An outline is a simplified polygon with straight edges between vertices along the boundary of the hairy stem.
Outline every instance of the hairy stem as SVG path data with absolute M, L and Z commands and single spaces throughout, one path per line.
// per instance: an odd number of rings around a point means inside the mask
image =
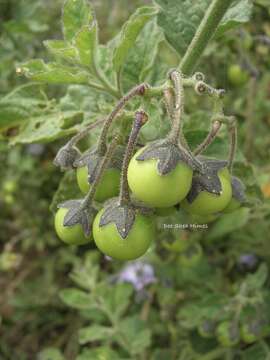
M 88 208 L 91 204 L 97 189 L 97 187 L 104 173 L 104 172 L 108 166 L 113 155 L 119 140 L 119 136 L 116 136 L 112 141 L 109 146 L 105 155 L 99 165 L 99 168 L 96 176 L 91 186 L 89 191 L 84 199 L 82 203 L 82 207 L 84 208 Z
M 177 144 L 179 140 L 179 137 L 181 137 L 180 143 L 183 145 L 183 138 L 182 129 L 184 109 L 184 89 L 182 79 L 182 75 L 180 72 L 176 71 L 172 71 L 170 75 L 171 81 L 173 82 L 174 92 L 174 105 L 172 111 L 172 127 L 170 132 L 168 135 L 168 140 L 172 141 L 173 143 Z
M 186 75 L 190 75 L 193 71 L 197 63 L 206 47 L 213 36 L 219 24 L 232 2 L 232 0 L 213 0 L 211 4 L 205 14 L 191 42 L 180 64 L 180 68 L 182 72 Z
M 72 146 L 76 145 L 79 141 L 89 134 L 90 131 L 99 125 L 102 125 L 100 124 L 104 123 L 105 119 L 98 119 L 98 120 L 92 123 L 91 123 L 84 128 L 74 136 L 71 139 L 68 144 L 72 147 Z
M 169 117 L 171 122 L 172 122 L 173 118 L 174 104 L 174 98 L 173 93 L 171 88 L 166 88 L 163 92 L 164 101 L 167 113 Z
M 135 117 L 132 128 L 129 138 L 124 157 L 122 167 L 121 174 L 120 189 L 119 202 L 121 206 L 128 203 L 130 200 L 128 183 L 127 178 L 128 166 L 131 159 L 139 132 L 142 126 L 147 122 L 148 118 L 147 114 L 143 111 L 138 111 L 135 113 Z
M 234 124 L 228 127 L 229 134 L 230 140 L 229 150 L 228 161 L 228 167 L 231 173 L 232 173 L 233 167 L 233 162 L 235 157 L 237 146 L 237 128 L 235 122 Z
M 143 83 L 139 85 L 138 85 L 133 88 L 125 95 L 118 102 L 113 110 L 106 120 L 101 132 L 98 142 L 97 151 L 102 155 L 104 155 L 106 151 L 107 146 L 106 143 L 107 135 L 110 127 L 113 121 L 116 116 L 125 106 L 132 98 L 138 95 L 143 95 L 148 86 L 147 84 Z
M 202 143 L 194 150 L 193 154 L 196 156 L 202 153 L 213 141 L 217 135 L 222 125 L 223 124 L 219 121 L 217 120 L 213 122 L 210 130 L 208 134 Z

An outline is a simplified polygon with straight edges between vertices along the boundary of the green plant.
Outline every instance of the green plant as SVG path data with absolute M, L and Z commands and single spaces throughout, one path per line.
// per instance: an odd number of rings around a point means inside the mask
M 269 180 L 267 162 L 269 121 L 267 61 L 267 45 L 257 38 L 258 33 L 267 33 L 267 7 L 263 1 L 255 1 L 254 21 L 237 31 L 236 26 L 249 21 L 252 5 L 250 1 L 173 1 L 156 0 L 152 6 L 139 7 L 115 37 L 106 43 L 107 34 L 116 32 L 115 24 L 135 6 L 135 2 L 108 2 L 110 9 L 105 9 L 106 0 L 92 2 L 97 8 L 97 18 L 87 0 L 66 0 L 62 12 L 64 40 L 48 40 L 44 44 L 55 60 L 33 60 L 17 65 L 17 74 L 29 77 L 31 81 L 14 89 L 0 99 L 1 163 L 0 205 L 2 210 L 0 222 L 0 236 L 3 249 L 0 258 L 0 271 L 5 272 L 0 314 L 5 331 L 0 342 L 0 358 L 34 358 L 37 352 L 40 359 L 144 359 L 201 360 L 238 358 L 246 360 L 269 356 L 269 334 L 265 331 L 249 346 L 243 341 L 236 343 L 226 331 L 225 321 L 241 328 L 246 308 L 264 313 L 268 325 L 269 281 L 269 248 L 268 244 L 269 208 L 268 194 Z M 236 56 L 250 74 L 250 81 L 225 93 L 227 77 L 223 70 L 227 64 L 235 63 Z M 60 212 L 59 228 L 69 235 L 76 228 L 80 234 L 72 239 L 95 238 L 82 247 L 64 246 L 54 234 L 52 216 L 47 213 L 52 196 L 51 210 L 57 218 Z M 44 56 L 39 44 L 48 35 L 45 31 L 40 37 L 20 41 L 25 49 L 16 59 Z M 182 202 L 194 197 L 191 205 L 198 209 L 202 194 L 209 195 L 203 203 L 203 215 L 209 210 L 210 216 L 191 215 L 182 210 Z M 233 192 L 222 205 L 214 208 L 211 200 L 223 200 L 224 183 Z M 29 155 L 33 144 L 42 143 L 40 155 Z M 252 47 L 245 47 L 242 39 L 252 36 Z M 58 147 L 54 163 L 65 172 L 64 177 L 51 163 Z M 17 187 L 4 185 L 11 179 L 17 181 Z M 101 9 L 107 19 L 106 25 L 100 22 Z M 11 36 L 5 50 L 13 49 Z M 143 258 L 127 264 L 117 260 L 133 260 Z M 255 75 L 257 66 L 262 76 Z M 17 77 L 18 84 L 23 81 L 22 76 Z M 52 39 L 61 39 L 54 32 Z M 264 190 L 264 200 L 259 188 Z M 66 273 L 73 268 L 69 278 Z M 222 339 L 226 346 L 217 342 Z

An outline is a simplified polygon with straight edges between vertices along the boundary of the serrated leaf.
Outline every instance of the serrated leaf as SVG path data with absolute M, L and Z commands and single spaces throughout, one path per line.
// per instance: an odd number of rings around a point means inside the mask
M 158 24 L 163 30 L 166 38 L 169 43 L 180 55 L 184 55 L 184 54 L 194 35 L 205 13 L 211 2 L 211 0 L 188 0 L 184 1 L 172 0 L 154 0 L 161 7 L 158 17 Z M 231 28 L 248 21 L 250 17 L 252 4 L 250 0 L 241 0 L 239 1 L 234 1 L 222 20 L 217 32 L 218 36 Z
M 90 25 L 94 17 L 93 13 L 88 0 L 66 0 L 63 7 L 62 20 L 63 28 L 63 32 L 64 36 L 67 41 L 71 41 L 80 29 L 85 25 Z
M 213 225 L 207 234 L 207 239 L 210 241 L 216 239 L 220 239 L 221 237 L 234 231 L 241 228 L 246 225 L 249 219 L 250 210 L 246 208 L 241 208 L 229 214 L 222 214 L 222 215 Z
M 43 42 L 45 46 L 55 57 L 72 63 L 77 62 L 78 53 L 75 47 L 62 40 L 48 40 Z
M 76 133 L 76 127 L 72 125 L 80 123 L 83 119 L 83 115 L 81 112 L 71 111 L 63 112 L 59 111 L 59 112 L 54 113 L 30 118 L 28 122 L 23 125 L 20 130 L 19 134 L 12 138 L 11 139 L 11 143 L 12 145 L 20 143 L 24 144 L 36 142 L 41 142 L 45 143 L 50 142 L 62 137 L 70 135 Z M 67 123 L 71 124 L 72 126 L 67 128 Z
M 92 326 L 86 327 L 79 330 L 79 343 L 83 345 L 90 342 L 106 340 L 112 336 L 114 332 L 113 328 L 105 326 L 99 325 L 95 325 L 93 324 Z
M 246 283 L 250 289 L 254 289 L 256 290 L 262 288 L 266 281 L 268 276 L 268 268 L 266 264 L 264 263 L 262 263 L 258 269 L 254 274 L 249 274 L 246 279 Z
M 76 68 L 63 65 L 56 63 L 50 63 L 46 64 L 43 60 L 38 59 L 34 60 L 30 60 L 29 62 L 22 64 L 21 69 L 24 75 L 32 80 L 52 84 L 88 84 L 90 79 L 89 74 L 85 71 Z
M 147 23 L 139 35 L 134 45 L 130 50 L 127 56 L 125 64 L 124 64 L 122 73 L 123 85 L 124 90 L 126 91 L 137 84 L 147 80 L 147 77 L 151 71 L 155 61 L 158 51 L 158 47 L 160 43 L 163 38 L 160 28 L 156 24 L 155 18 Z
M 84 349 L 81 354 L 77 357 L 76 356 L 76 360 L 124 360 L 128 360 L 127 358 L 123 358 L 117 352 L 113 350 L 108 347 L 98 347 L 100 348 L 90 349 Z
M 267 344 L 266 343 L 262 345 L 262 344 L 257 343 L 245 349 L 242 353 L 241 359 L 246 360 L 266 360 L 270 358 L 270 350 Z
M 134 316 L 125 319 L 120 322 L 119 326 L 122 336 L 124 335 L 126 341 L 129 347 L 131 355 L 134 355 L 140 353 L 150 345 L 151 341 L 151 334 L 150 330 L 146 328 L 146 324 L 139 317 Z
M 149 7 L 145 6 L 137 9 L 136 11 L 123 26 L 120 34 L 118 43 L 114 50 L 113 59 L 113 63 L 115 71 L 118 72 L 120 71 L 123 65 L 126 60 L 128 53 L 130 49 L 134 44 L 137 37 L 145 25 L 152 17 L 156 15 L 157 11 L 155 7 Z
M 80 63 L 86 66 L 91 68 L 92 67 L 94 62 L 95 62 L 95 56 L 97 49 L 97 24 L 95 20 L 90 27 L 89 25 L 88 25 L 81 28 L 81 30 L 77 33 L 75 37 L 74 42 L 78 51 Z
M 38 357 L 37 360 L 64 360 L 64 356 L 62 354 L 59 349 L 51 347 L 49 347 L 45 349 L 38 353 Z
M 91 300 L 91 295 L 81 290 L 74 288 L 68 288 L 60 291 L 59 295 L 61 300 L 67 305 L 73 308 L 81 310 L 85 310 L 93 308 L 94 304 Z
M 133 287 L 129 284 L 117 284 L 112 287 L 108 288 L 108 285 L 99 288 L 99 294 L 103 299 L 103 305 L 102 305 L 106 310 L 108 312 L 112 314 L 117 318 L 120 318 L 125 312 L 129 304 L 131 295 L 132 295 L 133 291 Z

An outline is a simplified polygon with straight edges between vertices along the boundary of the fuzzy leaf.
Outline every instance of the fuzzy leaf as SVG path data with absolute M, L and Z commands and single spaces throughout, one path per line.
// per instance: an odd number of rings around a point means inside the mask
M 149 329 L 147 329 L 146 324 L 139 317 L 133 316 L 134 317 L 129 317 L 125 319 L 120 322 L 119 327 L 121 329 L 121 333 L 125 334 L 125 338 L 129 346 L 130 351 L 132 355 L 140 353 L 150 345 L 151 341 L 151 333 Z
M 91 26 L 86 26 L 82 27 L 80 31 L 77 33 L 74 41 L 79 54 L 79 57 L 80 63 L 88 67 L 92 67 L 93 64 L 95 60 L 94 59 L 97 49 L 97 23 L 94 21 Z
M 22 64 L 21 69 L 25 76 L 35 81 L 37 81 L 52 84 L 88 84 L 90 79 L 89 74 L 82 70 L 67 66 L 56 63 L 44 63 L 43 60 L 37 59 L 35 60 L 30 60 L 29 62 Z
M 91 326 L 80 329 L 79 334 L 79 343 L 83 345 L 90 342 L 106 340 L 113 335 L 113 329 L 110 327 L 98 325 L 91 325 Z
M 160 7 L 160 11 L 158 17 L 158 24 L 163 30 L 166 38 L 169 43 L 180 55 L 184 54 L 194 35 L 204 15 L 212 0 L 185 0 L 187 1 L 179 0 L 154 0 Z M 252 4 L 250 0 L 241 0 L 239 1 L 234 1 L 222 20 L 220 25 L 217 31 L 217 35 L 221 35 L 226 31 L 238 25 L 248 21 L 251 15 Z
M 51 347 L 47 347 L 49 348 L 46 348 L 40 352 L 38 354 L 37 360 L 64 360 L 64 357 L 60 350 L 56 348 Z
M 144 28 L 139 35 L 134 45 L 130 50 L 123 68 L 122 76 L 123 82 L 123 87 L 125 91 L 126 91 L 137 84 L 147 80 L 147 77 L 151 71 L 155 61 L 158 51 L 158 47 L 163 38 L 160 28 L 156 24 L 155 18 L 146 24 Z
M 64 36 L 67 41 L 71 41 L 80 29 L 85 25 L 90 25 L 94 17 L 93 13 L 88 0 L 66 0 L 63 9 L 62 18 L 63 32 Z
M 138 9 L 136 11 L 123 26 L 120 35 L 118 43 L 115 48 L 113 56 L 113 63 L 115 71 L 119 72 L 126 60 L 129 51 L 134 45 L 136 39 L 146 23 L 154 16 L 155 16 L 157 12 L 155 7 L 149 7 L 145 6 Z
M 81 111 L 79 112 L 80 116 L 78 116 L 78 112 L 63 112 L 59 111 L 51 114 L 33 117 L 28 120 L 21 128 L 19 134 L 12 138 L 11 139 L 11 143 L 12 145 L 20 143 L 29 144 L 27 143 L 40 142 L 47 143 L 62 137 L 70 135 L 76 133 L 76 129 L 75 125 L 83 120 Z M 66 122 L 71 123 L 71 127 L 66 127 Z M 75 121 L 72 123 L 74 119 Z
M 68 43 L 64 41 L 60 40 L 46 40 L 48 41 L 44 41 L 44 44 L 47 49 L 57 58 L 65 60 L 72 63 L 77 62 L 78 56 L 78 54 L 76 48 Z
M 115 351 L 108 347 L 96 347 L 92 349 L 83 349 L 82 351 L 76 359 L 77 360 L 128 360 L 128 359 L 121 356 Z
M 63 302 L 67 305 L 73 308 L 81 310 L 85 310 L 93 308 L 93 304 L 91 301 L 91 295 L 81 290 L 74 288 L 66 288 L 68 289 L 61 290 L 60 293 L 60 297 Z
M 236 230 L 241 228 L 246 225 L 249 219 L 250 211 L 249 209 L 245 208 L 240 208 L 240 209 L 236 211 L 229 214 L 223 214 L 213 225 L 207 234 L 207 239 L 210 241 L 217 239 L 219 239 L 227 234 L 228 234 Z

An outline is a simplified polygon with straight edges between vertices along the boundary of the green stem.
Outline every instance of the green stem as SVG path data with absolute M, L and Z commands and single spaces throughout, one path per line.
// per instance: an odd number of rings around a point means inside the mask
M 109 129 L 113 121 L 116 116 L 125 106 L 132 98 L 138 95 L 143 95 L 147 89 L 148 85 L 144 83 L 141 84 L 136 86 L 129 91 L 126 95 L 122 97 L 116 105 L 115 107 L 106 120 L 101 132 L 98 142 L 97 150 L 99 154 L 104 155 L 106 151 L 106 140 Z
M 222 19 L 232 2 L 232 0 L 213 0 L 198 28 L 180 64 L 180 68 L 182 72 L 186 75 L 192 74 L 197 63 L 206 47 L 213 36 L 218 26 Z
M 168 140 L 172 141 L 173 143 L 177 144 L 179 139 L 180 133 L 182 136 L 182 125 L 183 121 L 184 105 L 184 90 L 182 78 L 182 74 L 180 72 L 176 71 L 172 71 L 170 75 L 170 77 L 173 83 L 174 91 L 174 105 L 173 110 L 171 115 L 173 116 L 172 121 L 172 127 L 170 132 L 168 135 Z
M 129 190 L 128 184 L 127 177 L 128 166 L 131 159 L 139 132 L 142 126 L 147 122 L 148 118 L 147 114 L 144 111 L 140 110 L 142 111 L 137 111 L 135 114 L 135 118 L 133 124 L 132 130 L 131 130 L 122 165 L 121 176 L 120 187 L 119 202 L 121 206 L 128 203 L 130 201 Z
M 202 143 L 194 150 L 193 154 L 196 156 L 200 154 L 212 143 L 221 127 L 222 123 L 219 121 L 217 120 L 212 123 L 212 126 L 208 134 Z
M 79 132 L 71 138 L 69 142 L 68 143 L 70 147 L 73 147 L 75 145 L 82 139 L 87 135 L 89 134 L 89 132 L 99 125 L 103 124 L 105 120 L 106 119 L 98 119 L 98 120 L 94 122 L 89 124 Z
M 236 124 L 232 124 L 234 125 L 228 126 L 229 135 L 230 139 L 229 153 L 228 160 L 228 167 L 231 173 L 232 173 L 233 168 L 233 164 L 236 152 L 237 146 L 237 129 Z
M 110 144 L 105 155 L 102 160 L 99 166 L 98 172 L 95 178 L 93 183 L 92 183 L 89 191 L 84 199 L 82 203 L 82 208 L 89 208 L 91 204 L 97 189 L 97 187 L 99 183 L 104 172 L 108 166 L 109 163 L 113 156 L 114 152 L 119 140 L 119 136 L 116 136 Z

